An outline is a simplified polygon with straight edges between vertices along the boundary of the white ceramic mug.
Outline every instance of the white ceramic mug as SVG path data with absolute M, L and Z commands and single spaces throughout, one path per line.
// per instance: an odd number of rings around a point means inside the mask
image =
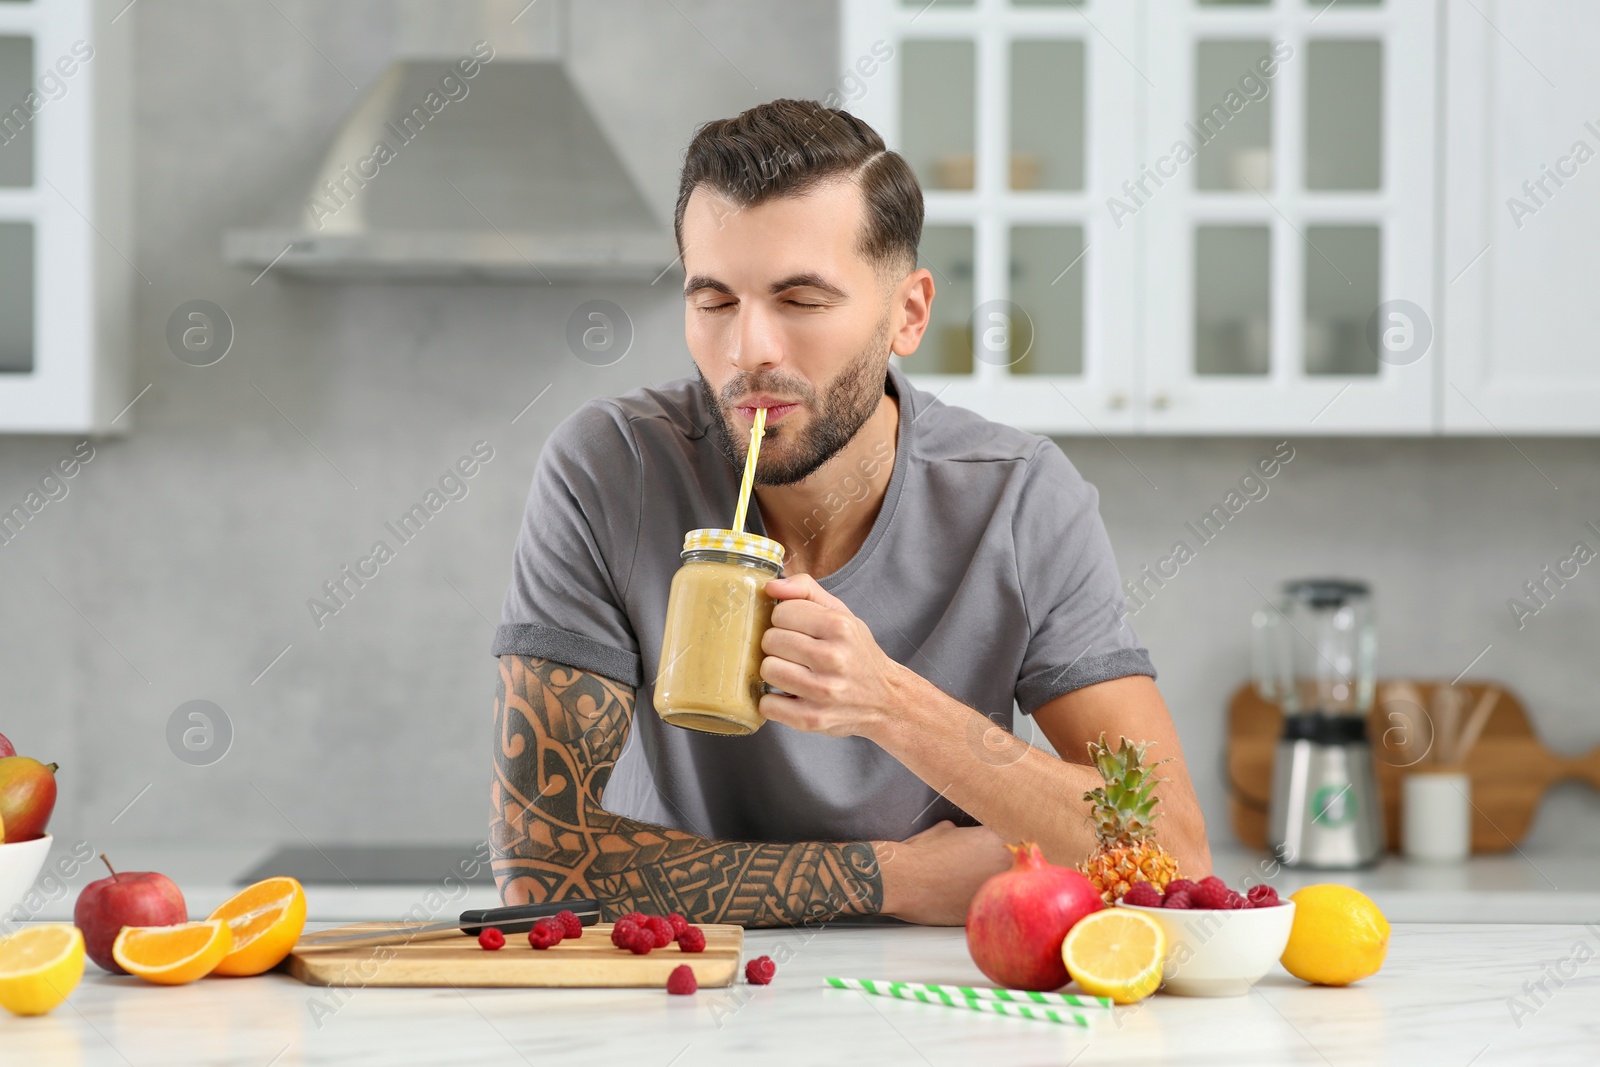
M 1415 768 L 1402 779 L 1402 848 L 1404 855 L 1410 859 L 1429 862 L 1462 862 L 1469 856 L 1471 849 L 1471 782 L 1466 773 Z

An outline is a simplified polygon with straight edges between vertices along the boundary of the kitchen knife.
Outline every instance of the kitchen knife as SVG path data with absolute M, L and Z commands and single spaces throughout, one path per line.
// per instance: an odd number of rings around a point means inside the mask
M 581 898 L 572 900 L 464 911 L 457 920 L 422 924 L 409 924 L 353 933 L 341 933 L 346 927 L 304 935 L 297 944 L 295 950 L 329 946 L 354 947 L 416 941 L 463 935 L 475 937 L 486 927 L 496 927 L 504 934 L 527 933 L 538 919 L 566 910 L 574 912 L 585 927 L 600 922 L 599 904 L 595 899 Z

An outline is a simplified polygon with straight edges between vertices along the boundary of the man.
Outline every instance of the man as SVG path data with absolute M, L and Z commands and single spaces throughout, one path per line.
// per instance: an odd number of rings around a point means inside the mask
M 928 325 L 935 285 L 915 259 L 924 214 L 921 193 L 905 161 L 856 117 L 809 102 L 781 99 L 700 128 L 686 153 L 674 225 L 686 274 L 686 337 L 698 375 L 589 402 L 555 428 L 539 457 L 493 651 L 500 659 L 491 835 L 497 884 L 507 904 L 594 896 L 608 919 L 633 908 L 756 927 L 863 914 L 959 926 L 977 886 L 1012 862 L 1005 844 L 1036 839 L 1053 863 L 1077 864 L 1095 849 L 1084 791 L 1100 783 L 1085 746 L 1102 733 L 1151 742 L 1152 757 L 1177 756 L 1161 769 L 1159 837 L 1191 878 L 1211 871 L 1203 820 L 1147 655 L 1128 625 L 1096 494 L 1053 442 L 948 406 L 910 384 L 891 358 L 914 353 Z M 730 524 L 756 406 L 769 407 L 747 527 L 786 546 L 785 575 L 766 586 L 777 602 L 763 646 L 763 729 L 738 738 L 666 726 L 651 704 L 669 591 L 685 530 Z M 1063 757 L 1030 746 L 1010 733 L 1015 702 Z

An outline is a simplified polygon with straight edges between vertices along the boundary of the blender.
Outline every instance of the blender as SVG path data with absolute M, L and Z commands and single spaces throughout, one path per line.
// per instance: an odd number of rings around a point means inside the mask
M 1372 597 L 1366 584 L 1337 578 L 1286 581 L 1279 601 L 1253 616 L 1256 687 L 1263 699 L 1279 704 L 1284 716 L 1283 733 L 1275 749 L 1267 834 L 1268 849 L 1286 866 L 1325 869 L 1355 869 L 1376 863 L 1385 849 L 1385 835 L 1367 723 L 1374 696 L 1376 635 Z

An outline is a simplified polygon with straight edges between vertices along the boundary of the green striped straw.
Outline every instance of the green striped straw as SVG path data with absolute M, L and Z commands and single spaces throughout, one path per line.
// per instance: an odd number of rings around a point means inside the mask
M 869 986 L 896 986 L 924 991 L 930 994 L 942 997 L 954 995 L 963 998 L 1070 1007 L 1112 1008 L 1114 1004 L 1110 997 L 1105 997 L 1000 988 L 953 986 L 924 983 L 891 982 L 880 980 L 831 978 L 825 980 L 836 988 L 849 988 L 877 992 Z
M 1084 1007 L 1107 1008 L 1113 1006 L 1109 998 L 1046 993 L 1021 990 L 995 989 L 835 977 L 829 976 L 824 981 L 831 987 L 908 1000 L 954 1007 L 994 1014 L 1083 1026 L 1091 1026 L 1090 1017 L 1075 1011 L 1059 1011 L 1057 1007 Z

